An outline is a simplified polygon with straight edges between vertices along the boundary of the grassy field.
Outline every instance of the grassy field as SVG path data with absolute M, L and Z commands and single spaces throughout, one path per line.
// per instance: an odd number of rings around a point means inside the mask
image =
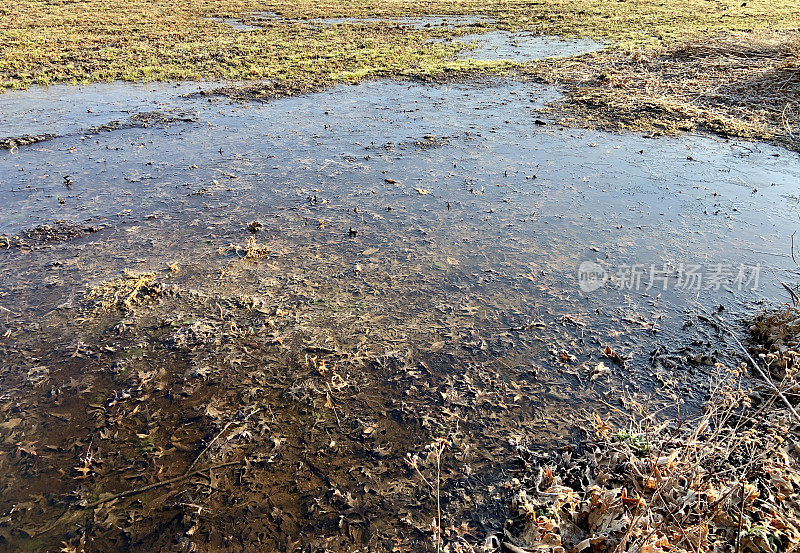
M 479 13 L 494 16 L 501 28 L 533 30 L 543 34 L 590 37 L 602 40 L 617 49 L 652 48 L 726 31 L 797 28 L 800 24 L 800 5 L 791 0 L 719 1 L 697 0 L 569 0 L 480 2 L 476 1 L 341 1 L 313 2 L 305 0 L 257 2 L 246 0 L 181 1 L 177 0 L 132 0 L 109 2 L 94 0 L 22 0 L 0 6 L 0 43 L 4 46 L 0 66 L 1 87 L 24 87 L 34 84 L 123 80 L 271 79 L 283 81 L 299 91 L 312 85 L 394 75 L 432 76 L 444 71 L 474 69 L 477 64 L 452 60 L 452 48 L 423 40 L 465 31 L 438 29 L 412 30 L 387 24 L 316 26 L 305 24 L 302 19 L 327 16 L 398 16 L 402 15 Z M 262 22 L 259 31 L 239 32 L 222 23 L 208 20 L 214 16 L 234 16 L 247 20 L 254 11 L 273 11 L 293 21 Z M 497 62 L 485 64 L 488 68 L 505 65 Z
M 549 60 L 523 69 L 546 81 L 559 84 L 565 92 L 565 97 L 550 108 L 564 125 L 644 132 L 651 136 L 672 135 L 687 131 L 702 131 L 722 136 L 771 141 L 800 152 L 800 40 L 796 31 L 760 31 L 756 32 L 730 32 L 640 52 L 607 52 L 565 60 Z

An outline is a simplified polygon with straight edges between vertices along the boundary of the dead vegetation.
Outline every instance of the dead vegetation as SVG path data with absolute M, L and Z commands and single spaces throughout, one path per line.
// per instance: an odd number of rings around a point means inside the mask
M 800 148 L 800 43 L 797 32 L 763 32 L 731 33 L 650 51 L 602 52 L 568 60 L 552 60 L 528 69 L 548 81 L 567 85 L 567 97 L 555 108 L 566 123 L 619 130 L 643 131 L 656 135 L 695 130 L 739 137 L 774 141 L 795 149 Z
M 109 132 L 122 129 L 137 128 L 147 128 L 152 126 L 165 125 L 183 122 L 195 122 L 199 119 L 197 114 L 181 110 L 168 110 L 164 111 L 151 111 L 136 113 L 124 120 L 114 120 L 101 125 L 92 127 L 86 130 L 86 134 L 98 134 L 102 132 Z
M 730 370 L 719 364 L 705 406 L 696 414 L 665 419 L 637 404 L 614 423 L 595 415 L 582 451 L 565 451 L 542 463 L 524 455 L 531 464 L 513 496 L 516 515 L 513 525 L 518 542 L 537 551 L 562 551 L 721 552 L 794 551 L 800 544 L 800 467 L 800 438 L 796 413 L 782 405 L 780 395 L 789 396 L 796 386 L 798 332 L 800 324 L 796 307 L 758 316 L 751 327 L 761 357 L 781 392 L 771 393 L 772 388 L 751 390 L 746 387 L 746 365 Z
M 233 244 L 220 248 L 217 252 L 221 255 L 232 253 L 239 257 L 249 260 L 255 260 L 267 257 L 272 253 L 270 249 L 263 245 L 259 244 L 254 236 L 250 236 L 246 241 L 244 246 L 240 246 Z
M 798 369 L 800 368 L 800 312 L 797 307 L 788 306 L 778 311 L 760 314 L 753 322 L 750 329 L 759 346 L 756 351 L 763 364 L 768 367 L 770 375 L 787 396 L 793 400 L 797 398 Z
M 13 150 L 21 146 L 30 145 L 45 141 L 50 140 L 57 136 L 53 134 L 47 133 L 48 134 L 32 135 L 26 135 L 11 137 L 0 138 L 0 149 L 8 149 Z
M 157 283 L 153 273 L 142 273 L 138 274 L 126 271 L 121 277 L 105 282 L 91 288 L 85 293 L 84 298 L 94 306 L 95 312 L 99 313 L 108 312 L 115 309 L 129 311 L 146 301 L 153 299 L 161 294 L 161 285 Z
M 233 100 L 242 102 L 249 101 L 268 101 L 290 96 L 314 92 L 325 88 L 323 81 L 317 77 L 311 77 L 307 79 L 299 79 L 295 81 L 267 81 L 237 86 L 233 85 L 220 87 L 195 93 L 200 96 L 223 96 Z
M 81 237 L 87 234 L 98 232 L 101 227 L 93 226 L 88 226 L 62 221 L 57 221 L 51 225 L 40 225 L 23 231 L 12 236 L 0 235 L 0 248 L 11 249 L 29 250 L 36 249 L 57 242 L 61 242 Z

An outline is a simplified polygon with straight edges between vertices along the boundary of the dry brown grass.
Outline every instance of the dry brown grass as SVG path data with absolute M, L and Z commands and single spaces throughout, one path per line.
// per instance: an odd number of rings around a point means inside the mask
M 547 81 L 567 84 L 567 97 L 557 108 L 565 122 L 604 128 L 644 131 L 657 135 L 692 130 L 706 131 L 725 135 L 779 142 L 795 149 L 800 148 L 800 40 L 796 32 L 765 32 L 727 34 L 647 52 L 606 52 L 569 60 L 553 60 L 530 70 Z
M 259 244 L 254 236 L 250 236 L 246 241 L 244 246 L 239 246 L 234 244 L 230 244 L 225 247 L 219 248 L 218 253 L 221 255 L 232 253 L 241 258 L 249 260 L 255 260 L 267 257 L 272 253 L 270 249 L 263 245 Z
M 138 305 L 157 296 L 160 292 L 153 273 L 146 273 L 134 274 L 126 271 L 121 277 L 102 283 L 89 289 L 85 294 L 84 299 L 94 304 L 95 311 L 101 313 L 116 309 L 129 311 Z
M 705 405 L 696 414 L 665 419 L 629 400 L 630 411 L 617 411 L 613 422 L 594 415 L 581 455 L 567 451 L 544 462 L 536 459 L 514 494 L 516 540 L 530 549 L 541 551 L 736 553 L 796 551 L 800 546 L 800 427 L 796 412 L 782 403 L 786 396 L 796 404 L 800 367 L 800 312 L 796 306 L 760 314 L 749 328 L 756 344 L 752 349 L 768 371 L 759 371 L 774 382 L 748 390 L 747 365 L 731 370 L 718 364 Z
M 750 330 L 757 344 L 755 351 L 760 361 L 767 369 L 767 374 L 794 404 L 800 399 L 800 342 L 800 310 L 795 306 L 785 306 L 783 309 L 762 313 L 753 321 Z
M 655 424 L 654 419 L 639 413 L 631 414 L 627 425 L 614 425 L 597 417 L 584 456 L 562 455 L 532 472 L 515 497 L 519 541 L 537 551 L 650 552 L 695 552 L 789 551 L 800 545 L 800 473 L 797 463 L 800 440 L 794 431 L 798 423 L 771 400 L 757 407 L 749 405 L 748 397 L 739 386 L 739 371 L 725 371 L 703 410 L 694 417 Z

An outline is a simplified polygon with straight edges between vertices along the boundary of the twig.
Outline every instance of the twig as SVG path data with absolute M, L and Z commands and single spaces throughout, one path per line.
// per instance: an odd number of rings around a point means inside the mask
M 436 529 L 435 527 L 434 537 L 437 553 L 441 552 L 442 536 L 442 516 L 440 496 L 441 474 L 441 457 L 449 442 L 442 438 L 437 438 L 432 445 L 436 461 L 436 481 L 435 485 L 428 480 L 423 474 L 419 467 L 418 463 L 419 459 L 417 455 L 411 456 L 409 453 L 408 457 L 411 464 L 425 484 L 436 494 L 437 512 Z
M 165 486 L 180 482 L 197 475 L 201 475 L 207 471 L 215 470 L 221 468 L 241 464 L 244 460 L 239 460 L 213 465 L 209 467 L 195 470 L 173 478 L 159 482 L 152 483 L 147 485 L 121 492 L 105 498 L 101 499 L 80 508 L 89 509 L 94 508 L 105 503 L 121 498 L 139 494 L 156 488 Z
M 733 331 L 726 327 L 726 329 L 760 375 L 767 382 L 788 408 L 798 422 L 800 422 L 800 416 L 785 396 L 772 380 L 762 369 L 759 365 L 752 357 L 733 332 Z
M 510 543 L 510 542 L 505 541 L 501 543 L 502 548 L 511 553 L 530 553 L 529 551 L 517 546 Z
M 441 454 L 443 450 L 443 445 L 437 450 L 436 461 L 437 472 L 436 479 L 436 492 L 438 529 L 437 530 L 438 537 L 437 542 L 437 553 L 441 550 L 442 535 L 442 520 L 440 494 L 441 472 Z
M 792 128 L 787 118 L 786 113 L 792 103 L 789 102 L 788 101 L 782 111 L 781 116 L 782 122 L 786 131 L 793 140 L 795 137 L 794 133 L 792 132 Z
M 797 293 L 793 290 L 785 283 L 781 281 L 781 285 L 790 293 L 794 306 L 797 307 L 800 302 L 800 298 Z
M 254 414 L 261 410 L 257 408 L 250 413 L 246 416 L 240 421 L 229 421 L 218 433 L 201 452 L 190 465 L 187 470 L 187 473 L 192 470 L 192 469 L 202 457 L 212 446 L 227 430 L 232 424 L 245 422 Z
M 329 392 L 329 396 L 331 399 L 331 405 L 337 421 L 337 426 L 341 427 L 341 424 L 340 419 L 337 412 L 336 406 L 333 400 L 333 393 L 330 384 L 326 382 L 326 386 L 327 386 Z
M 741 484 L 741 490 L 742 496 L 739 513 L 737 531 L 736 542 L 736 546 L 735 553 L 740 553 L 740 542 L 743 523 L 743 514 L 745 503 L 746 497 L 745 488 L 744 484 Z

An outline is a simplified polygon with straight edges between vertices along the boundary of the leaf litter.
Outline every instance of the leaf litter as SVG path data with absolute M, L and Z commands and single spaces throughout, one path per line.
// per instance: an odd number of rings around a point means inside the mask
M 779 392 L 749 379 L 746 363 L 733 368 L 717 364 L 706 401 L 698 411 L 667 416 L 633 400 L 625 410 L 615 410 L 607 420 L 596 413 L 586 417 L 579 443 L 543 456 L 528 448 L 520 447 L 521 475 L 508 483 L 514 516 L 508 519 L 510 550 L 592 552 L 635 551 L 658 553 L 673 551 L 792 551 L 800 545 L 800 440 L 798 430 L 800 419 L 778 400 L 778 393 L 789 394 L 797 387 L 798 355 L 792 347 L 800 342 L 797 308 L 764 312 L 752 321 L 753 349 L 778 383 Z
M 64 356 L 51 348 L 55 339 L 71 349 L 66 368 L 29 382 L 6 374 L 7 392 L 18 403 L 1 407 L 19 421 L 3 429 L 5 443 L 15 450 L 4 462 L 11 490 L 34 475 L 43 487 L 0 528 L 5 540 L 57 539 L 76 549 L 88 539 L 108 551 L 120 544 L 135 550 L 176 547 L 204 550 L 233 548 L 223 535 L 266 548 L 291 547 L 302 528 L 316 546 L 334 550 L 370 543 L 394 543 L 394 550 L 427 548 L 459 551 L 477 547 L 507 516 L 504 468 L 534 434 L 547 443 L 570 432 L 575 419 L 557 406 L 569 397 L 556 391 L 573 372 L 543 374 L 525 359 L 545 335 L 567 348 L 604 377 L 603 353 L 580 346 L 581 336 L 596 332 L 587 325 L 566 324 L 560 315 L 549 325 L 522 325 L 523 331 L 492 333 L 478 327 L 464 328 L 458 321 L 489 307 L 490 296 L 464 296 L 457 308 L 441 306 L 400 327 L 384 306 L 353 306 L 351 292 L 311 282 L 307 273 L 291 272 L 300 250 L 284 254 L 267 233 L 257 244 L 270 255 L 248 258 L 240 248 L 232 258 L 222 258 L 225 279 L 211 291 L 194 288 L 198 275 L 187 271 L 131 272 L 89 288 L 79 312 L 80 333 L 49 340 L 48 351 L 29 346 L 11 350 L 11 366 L 30 366 L 29 355 L 47 365 Z M 384 277 L 367 270 L 357 277 L 366 290 L 373 289 Z M 546 420 L 536 423 L 518 417 L 521 409 L 547 410 Z M 581 402 L 604 410 L 603 396 L 586 389 Z M 38 417 L 50 418 L 49 431 L 33 433 Z M 278 263 L 286 284 L 273 281 Z M 347 264 L 343 259 L 326 258 L 328 265 Z M 463 271 L 458 265 L 445 264 L 449 273 Z

